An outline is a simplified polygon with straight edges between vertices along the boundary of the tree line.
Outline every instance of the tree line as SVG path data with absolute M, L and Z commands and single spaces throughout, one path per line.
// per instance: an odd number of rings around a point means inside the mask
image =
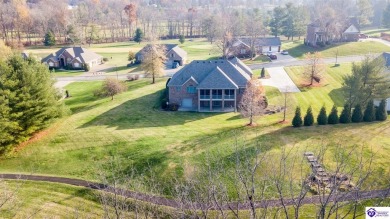
M 139 0 L 135 0 L 130 3 L 123 0 L 93 0 L 73 1 L 69 4 L 52 0 L 23 1 L 19 0 L 0 1 L 0 30 L 2 39 L 11 45 L 21 43 L 26 45 L 41 44 L 44 36 L 49 33 L 54 35 L 58 43 L 85 44 L 108 42 L 125 41 L 133 38 L 136 28 L 140 28 L 148 39 L 151 35 L 163 38 L 176 38 L 181 35 L 187 37 L 206 37 L 212 42 L 218 36 L 224 36 L 226 25 L 230 27 L 233 36 L 246 36 L 253 35 L 249 27 L 262 29 L 261 34 L 270 34 L 276 36 L 283 35 L 290 39 L 303 36 L 306 31 L 306 25 L 311 21 L 318 19 L 329 20 L 341 20 L 351 16 L 357 16 L 364 25 L 371 23 L 373 6 L 368 0 L 359 0 L 357 5 L 353 0 L 341 1 L 327 1 L 323 0 L 312 2 L 301 1 L 305 4 L 291 3 L 284 4 L 273 8 L 263 6 L 261 1 L 219 1 L 215 0 L 205 1 L 153 1 L 147 2 Z

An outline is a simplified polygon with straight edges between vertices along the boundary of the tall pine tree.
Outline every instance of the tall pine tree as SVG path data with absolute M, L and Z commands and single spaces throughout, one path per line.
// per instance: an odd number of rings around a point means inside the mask
M 387 103 L 385 99 L 383 99 L 380 103 L 380 104 L 376 111 L 376 120 L 379 121 L 383 121 L 387 120 L 387 116 L 388 118 L 386 107 Z
M 319 116 L 318 114 L 317 121 L 318 125 L 326 125 L 328 121 L 327 120 L 327 115 L 325 106 L 323 106 L 320 111 Z
M 376 121 L 375 120 L 376 118 L 375 113 L 375 109 L 374 104 L 372 100 L 371 100 L 369 101 L 368 102 L 366 108 L 364 112 L 363 121 L 368 122 Z
M 134 41 L 140 44 L 143 40 L 144 35 L 141 29 L 142 28 L 137 28 L 135 32 Z
M 314 117 L 313 115 L 311 105 L 308 109 L 304 118 L 304 126 L 312 126 L 314 123 Z
M 56 41 L 54 33 L 50 30 L 46 33 L 46 34 L 44 38 L 44 45 L 47 46 L 52 46 L 56 45 Z
M 352 114 L 351 121 L 354 123 L 358 123 L 363 121 L 363 116 L 362 109 L 360 104 L 357 104 L 354 109 Z
M 339 120 L 337 108 L 336 106 L 333 106 L 330 114 L 329 115 L 328 120 L 328 124 L 338 124 Z
M 339 119 L 340 123 L 345 123 L 343 124 L 350 123 L 351 123 L 351 109 L 349 105 L 347 104 L 345 104 L 342 112 Z
M 302 120 L 301 111 L 300 107 L 297 107 L 295 113 L 295 115 L 292 121 L 292 125 L 295 127 L 301 127 L 303 122 Z
M 58 101 L 60 97 L 53 86 L 53 81 L 50 76 L 50 72 L 46 66 L 32 59 L 24 60 L 21 57 L 15 56 L 6 61 L 0 61 L 0 118 L 1 124 L 0 133 L 0 153 L 4 152 L 11 147 L 28 139 L 34 133 L 46 127 L 53 119 L 61 116 L 63 111 L 62 102 Z

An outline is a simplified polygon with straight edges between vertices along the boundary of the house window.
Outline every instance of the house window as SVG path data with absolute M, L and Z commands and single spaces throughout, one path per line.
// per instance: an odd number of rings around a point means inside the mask
M 71 58 L 67 58 L 67 62 L 70 62 L 71 60 Z
M 210 99 L 210 90 L 200 90 L 200 99 Z
M 224 99 L 234 99 L 234 90 L 232 89 L 228 89 L 230 90 L 225 90 L 224 96 L 225 94 Z
M 80 66 L 80 64 L 76 62 L 75 64 L 74 62 L 74 67 L 77 68 L 81 67 Z
M 54 63 L 53 62 L 49 62 L 49 66 L 52 67 L 54 66 Z
M 196 93 L 196 87 L 192 86 L 188 86 L 187 89 L 187 93 L 191 93 L 192 94 Z
M 181 91 L 181 87 L 176 87 L 176 91 L 179 92 Z
M 222 90 L 212 90 L 212 98 L 215 99 L 222 99 Z
M 174 56 L 174 54 L 172 52 L 171 55 L 172 59 Z
M 241 49 L 240 53 L 243 54 L 247 53 L 246 52 L 246 50 L 245 49 Z

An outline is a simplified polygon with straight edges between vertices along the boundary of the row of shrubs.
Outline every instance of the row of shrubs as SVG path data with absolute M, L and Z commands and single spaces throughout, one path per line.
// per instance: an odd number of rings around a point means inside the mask
M 339 117 L 338 111 L 336 106 L 333 106 L 329 115 L 327 115 L 326 108 L 325 106 L 322 107 L 317 117 L 317 125 L 322 125 L 344 123 L 344 124 L 349 123 L 371 122 L 376 121 L 385 121 L 387 118 L 386 104 L 386 100 L 382 100 L 378 108 L 375 107 L 373 101 L 369 101 L 366 106 L 364 113 L 362 108 L 360 104 L 356 104 L 351 115 L 351 108 L 347 103 L 344 107 Z M 312 126 L 314 123 L 314 118 L 311 106 L 307 110 L 307 111 L 302 121 L 301 111 L 300 107 L 296 107 L 295 115 L 291 124 L 295 127 L 308 126 Z

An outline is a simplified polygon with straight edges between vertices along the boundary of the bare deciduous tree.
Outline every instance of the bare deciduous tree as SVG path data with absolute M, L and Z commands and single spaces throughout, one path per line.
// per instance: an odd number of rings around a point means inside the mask
M 249 124 L 247 125 L 253 125 L 254 123 L 253 121 L 255 116 L 260 115 L 264 112 L 266 107 L 265 104 L 266 104 L 264 98 L 265 92 L 259 80 L 252 78 L 248 83 L 239 105 L 240 112 L 244 117 L 248 117 L 249 119 Z
M 305 77 L 306 77 L 310 84 L 308 85 L 312 86 L 315 80 L 318 84 L 320 82 L 322 75 L 324 72 L 326 67 L 323 61 L 323 60 L 322 56 L 320 52 L 316 52 L 312 53 L 307 53 L 305 54 L 306 64 L 304 72 Z
M 122 82 L 117 79 L 113 78 L 106 78 L 102 86 L 102 88 L 94 92 L 95 96 L 101 96 L 105 97 L 110 96 L 112 99 L 113 100 L 115 95 L 119 94 L 127 90 L 127 86 Z
M 166 57 L 165 52 L 166 54 L 166 49 L 164 45 L 160 45 L 153 43 L 152 43 L 143 51 L 142 56 L 142 62 L 141 67 L 145 72 L 146 76 L 148 76 L 152 77 L 152 84 L 156 83 L 155 82 L 155 78 L 163 75 L 164 74 L 164 70 Z

